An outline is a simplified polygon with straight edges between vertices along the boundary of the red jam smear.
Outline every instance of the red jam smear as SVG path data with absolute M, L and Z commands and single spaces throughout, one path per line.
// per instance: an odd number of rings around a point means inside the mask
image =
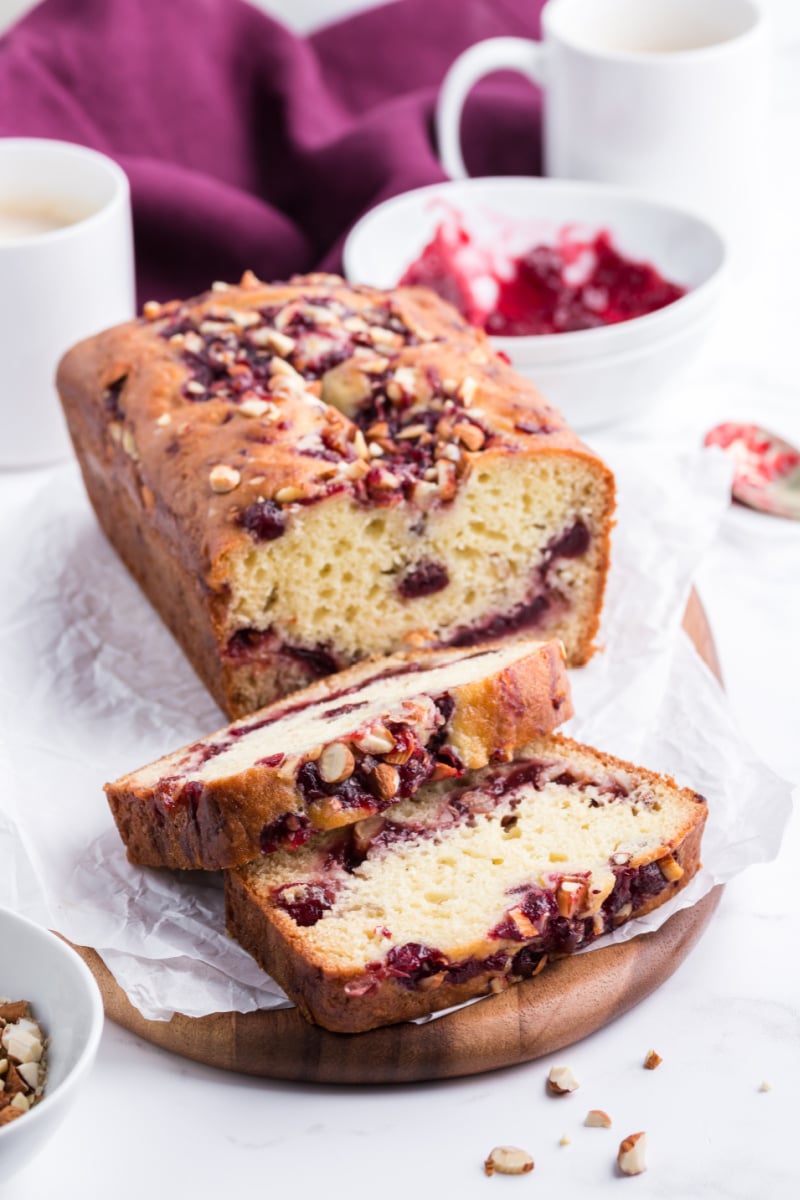
M 800 454 L 780 439 L 770 434 L 757 425 L 732 422 L 725 422 L 710 430 L 703 441 L 706 446 L 718 446 L 730 453 L 735 462 L 737 481 L 754 486 L 761 486 L 784 478 L 800 468 Z
M 431 240 L 401 278 L 400 285 L 426 286 L 454 305 L 469 322 L 496 336 L 526 336 L 570 332 L 623 322 L 661 309 L 686 294 L 686 288 L 666 280 L 652 264 L 628 259 L 616 248 L 608 230 L 590 237 L 580 236 L 568 227 L 562 230 L 555 245 L 536 244 L 521 255 L 510 258 L 504 271 L 498 271 L 491 251 L 481 252 L 459 219 L 440 222 Z M 489 307 L 482 295 L 488 283 L 496 296 Z

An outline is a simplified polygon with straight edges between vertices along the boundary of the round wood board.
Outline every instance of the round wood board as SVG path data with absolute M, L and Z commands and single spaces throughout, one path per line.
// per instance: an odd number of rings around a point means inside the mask
M 95 950 L 75 947 L 98 980 L 107 1016 L 131 1032 L 163 1048 L 213 1067 L 283 1080 L 332 1083 L 388 1083 L 411 1082 L 475 1074 L 535 1059 L 580 1040 L 636 1005 L 667 979 L 695 945 L 716 909 L 722 889 L 718 887 L 691 908 L 680 911 L 656 932 L 551 964 L 542 974 L 501 993 L 422 1025 L 404 1023 L 355 1035 L 335 1034 L 306 1022 L 295 1009 L 263 1010 L 245 1014 L 226 1012 L 195 1019 L 176 1014 L 169 1022 L 147 1020 L 135 1009 Z M 695 592 L 691 595 L 683 623 L 706 663 L 719 678 L 719 665 L 707 620 Z

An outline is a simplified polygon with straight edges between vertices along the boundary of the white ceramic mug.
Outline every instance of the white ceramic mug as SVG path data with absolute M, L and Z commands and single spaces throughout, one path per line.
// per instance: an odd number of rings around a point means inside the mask
M 453 179 L 467 175 L 461 151 L 459 127 L 463 105 L 471 88 L 488 72 L 511 68 L 522 73 L 544 89 L 544 150 L 546 175 L 618 184 L 694 211 L 716 224 L 736 245 L 756 220 L 760 173 L 758 157 L 766 104 L 766 40 L 763 15 L 754 0 L 551 0 L 542 11 L 542 43 L 516 38 L 496 38 L 473 45 L 454 62 L 443 83 L 437 111 L 438 144 L 443 167 Z
M 105 156 L 81 146 L 47 139 L 0 139 L 0 417 L 0 467 L 23 467 L 56 460 L 70 454 L 70 443 L 53 381 L 60 356 L 76 341 L 135 315 L 133 244 L 128 180 L 121 168 Z

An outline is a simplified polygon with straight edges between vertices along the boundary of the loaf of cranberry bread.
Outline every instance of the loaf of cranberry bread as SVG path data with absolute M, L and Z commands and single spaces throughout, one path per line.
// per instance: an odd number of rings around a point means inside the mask
M 315 830 L 333 828 L 371 816 L 414 794 L 426 781 L 462 775 L 465 770 L 510 758 L 518 748 L 572 716 L 572 709 L 561 643 L 526 640 L 473 648 L 415 652 L 361 663 L 301 691 L 106 786 L 108 801 L 131 860 L 142 865 L 214 869 L 240 864 L 280 848 L 294 849 L 307 842 Z
M 571 666 L 585 662 L 592 654 L 606 575 L 614 494 L 611 472 L 566 427 L 561 417 L 449 306 L 421 288 L 383 292 L 318 275 L 266 286 L 248 272 L 237 287 L 220 283 L 193 301 L 145 305 L 143 318 L 90 338 L 64 356 L 57 384 L 91 501 L 105 532 L 173 632 L 209 689 L 231 716 L 239 716 L 359 659 L 419 645 L 466 645 L 529 631 L 563 639 Z
M 356 1032 L 430 1013 L 532 977 L 552 958 L 575 952 L 601 934 L 664 903 L 687 883 L 697 870 L 706 806 L 702 797 L 674 782 L 552 734 L 526 747 L 521 758 L 458 779 L 429 784 L 413 799 L 351 826 L 317 835 L 294 855 L 283 851 L 226 872 L 227 929 L 282 986 L 307 1019 L 334 1031 Z

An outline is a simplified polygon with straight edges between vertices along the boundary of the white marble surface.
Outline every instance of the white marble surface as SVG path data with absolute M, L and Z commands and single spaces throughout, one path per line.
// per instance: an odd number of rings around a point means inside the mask
M 728 887 L 716 918 L 691 956 L 659 991 L 615 1024 L 552 1059 L 462 1081 L 400 1087 L 336 1088 L 281 1084 L 224 1074 L 163 1053 L 108 1023 L 95 1072 L 61 1130 L 22 1174 L 4 1186 L 0 1161 L 0 1196 L 50 1200 L 55 1196 L 124 1200 L 182 1194 L 203 1198 L 241 1191 L 296 1199 L 372 1193 L 388 1200 L 447 1195 L 484 1196 L 495 1190 L 571 1198 L 627 1196 L 714 1200 L 792 1200 L 800 1194 L 800 1156 L 796 1143 L 800 1093 L 800 976 L 796 900 L 800 832 L 794 819 L 777 862 L 751 870 Z M 707 428 L 722 418 L 758 419 L 800 443 L 800 222 L 800 7 L 795 0 L 769 0 L 776 21 L 772 115 L 765 135 L 770 166 L 763 224 L 764 254 L 749 283 L 732 289 L 722 321 L 703 359 L 655 415 L 613 436 L 637 441 L 656 467 L 660 459 L 697 442 Z M 800 634 L 800 526 L 732 508 L 697 581 L 714 631 L 728 691 L 741 726 L 762 757 L 781 774 L 800 780 Z M 490 1147 L 503 1141 L 526 1146 L 537 1160 L 534 1174 L 519 1179 L 485 1178 L 479 1166 Z M 643 1128 L 649 1134 L 649 1172 L 630 1182 L 614 1175 L 614 1157 L 620 1137 Z M 569 1063 L 583 1085 L 576 1095 L 556 1100 L 545 1095 L 544 1080 L 553 1061 Z M 38 485 L 37 473 L 0 474 L 0 504 L 16 505 Z M 588 1107 L 605 1108 L 615 1120 L 612 1131 L 582 1128 Z M 658 1072 L 644 1072 L 641 1059 L 652 1044 L 665 1058 Z M 298 10 L 305 24 L 332 6 L 305 2 Z

